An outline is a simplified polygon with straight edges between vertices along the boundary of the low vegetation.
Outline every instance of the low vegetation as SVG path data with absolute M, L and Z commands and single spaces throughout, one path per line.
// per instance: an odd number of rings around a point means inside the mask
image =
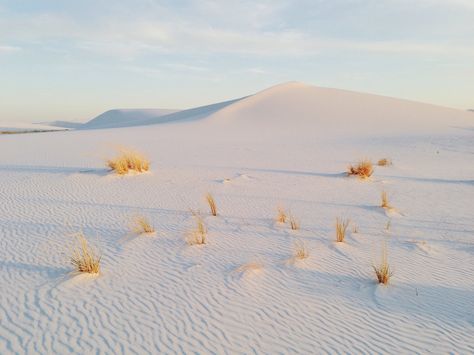
M 383 159 L 379 159 L 377 163 L 378 166 L 387 166 L 392 165 L 392 163 L 390 159 L 386 158 L 381 158 Z
M 390 205 L 389 203 L 388 196 L 386 191 L 382 191 L 381 196 L 381 207 L 384 208 L 388 209 L 392 207 Z
M 122 149 L 119 155 L 114 158 L 107 161 L 107 166 L 117 174 L 122 175 L 129 173 L 131 171 L 140 172 L 144 172 L 149 170 L 150 166 L 149 160 L 139 153 L 131 150 Z
M 377 280 L 379 284 L 387 285 L 393 273 L 388 263 L 387 253 L 387 249 L 385 245 L 382 251 L 382 257 L 379 265 L 373 265 L 373 269 L 376 275 Z
M 73 249 L 71 259 L 71 263 L 77 273 L 86 273 L 95 274 L 99 273 L 100 269 L 100 263 L 101 257 L 94 249 L 90 247 L 87 240 L 82 233 L 76 236 L 77 239 Z
M 212 216 L 217 216 L 217 209 L 215 201 L 213 197 L 209 192 L 206 196 L 206 200 L 209 206 L 210 210 Z
M 357 176 L 362 179 L 366 179 L 370 177 L 373 173 L 374 169 L 372 163 L 368 160 L 362 160 L 356 165 L 350 165 L 348 168 L 347 172 L 348 176 Z
M 290 215 L 289 220 L 291 229 L 294 230 L 298 230 L 300 228 L 300 224 L 298 220 L 292 215 Z
M 190 245 L 199 245 L 206 244 L 207 240 L 207 229 L 205 225 L 204 221 L 202 217 L 199 213 L 193 213 L 193 215 L 196 221 L 196 227 L 187 233 L 186 240 L 189 246 Z
M 287 220 L 287 216 L 286 213 L 282 207 L 278 207 L 277 222 L 285 224 Z
M 342 219 L 338 217 L 337 219 L 336 217 L 336 242 L 344 242 L 347 228 L 350 222 L 350 220 L 346 219 Z
M 132 230 L 136 233 L 139 234 L 150 234 L 155 232 L 154 228 L 146 218 L 142 216 L 139 216 L 135 218 Z
M 293 250 L 293 255 L 294 259 L 302 260 L 308 258 L 309 256 L 309 251 L 305 243 L 301 241 L 297 241 L 294 243 Z

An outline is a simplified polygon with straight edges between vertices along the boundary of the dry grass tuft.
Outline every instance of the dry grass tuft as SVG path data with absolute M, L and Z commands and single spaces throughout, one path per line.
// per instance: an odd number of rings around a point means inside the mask
M 350 221 L 349 219 L 346 220 L 338 218 L 336 220 L 336 242 L 344 242 L 346 231 Z
M 305 259 L 309 257 L 309 251 L 305 243 L 301 241 L 296 241 L 294 244 L 293 251 L 293 255 L 294 259 L 298 259 L 301 260 Z
M 373 268 L 377 278 L 379 284 L 387 285 L 393 273 L 388 263 L 387 252 L 387 250 L 386 245 L 382 250 L 382 257 L 381 261 L 379 265 L 373 265 Z
M 145 217 L 141 216 L 139 216 L 135 218 L 133 228 L 132 228 L 135 233 L 140 234 L 150 234 L 155 232 L 154 228 Z
M 379 159 L 377 163 L 378 166 L 387 166 L 392 165 L 392 161 L 391 160 L 386 158 L 381 158 L 383 159 Z
M 381 196 L 381 207 L 384 208 L 390 209 L 391 207 L 388 200 L 388 196 L 386 192 L 387 191 L 382 191 Z
M 348 168 L 347 174 L 350 176 L 354 175 L 360 177 L 358 178 L 364 179 L 368 178 L 372 175 L 374 170 L 373 167 L 372 163 L 368 160 L 364 160 L 359 162 L 356 166 L 350 165 Z
M 85 237 L 82 233 L 77 235 L 77 239 L 76 244 L 73 249 L 71 258 L 71 262 L 74 268 L 77 273 L 86 273 L 95 274 L 99 273 L 100 269 L 100 264 L 101 256 L 90 247 Z
M 144 172 L 149 170 L 150 164 L 149 160 L 139 153 L 129 150 L 122 149 L 118 156 L 113 159 L 107 160 L 107 166 L 111 169 L 116 173 L 120 175 L 127 174 L 129 171 Z
M 300 224 L 298 220 L 292 215 L 290 215 L 289 218 L 290 226 L 292 230 L 298 230 L 300 228 Z
M 213 197 L 209 192 L 206 196 L 206 199 L 208 203 L 212 216 L 217 216 L 217 210 L 215 201 Z
M 202 217 L 199 213 L 194 213 L 193 211 L 193 216 L 195 217 L 196 221 L 196 227 L 192 230 L 188 232 L 186 239 L 188 245 L 199 245 L 206 244 L 207 240 L 207 229 L 205 225 L 204 221 Z
M 278 207 L 277 222 L 282 223 L 286 223 L 287 219 L 287 217 L 286 213 L 282 207 Z

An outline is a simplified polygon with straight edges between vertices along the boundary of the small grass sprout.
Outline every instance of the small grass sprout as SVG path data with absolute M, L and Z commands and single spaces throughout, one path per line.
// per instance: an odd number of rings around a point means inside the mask
M 388 285 L 389 281 L 393 274 L 393 272 L 390 267 L 388 261 L 387 253 L 387 249 L 385 245 L 382 250 L 382 257 L 380 263 L 377 265 L 373 265 L 373 269 L 376 275 L 377 280 L 379 284 Z
M 212 216 L 217 216 L 217 209 L 215 201 L 213 197 L 209 192 L 206 196 L 206 200 L 209 206 L 210 210 Z
M 343 219 L 338 217 L 337 219 L 336 217 L 336 242 L 341 243 L 339 242 L 344 242 L 347 228 L 350 222 L 350 220 L 348 219 Z
M 192 212 L 196 222 L 196 224 L 195 228 L 188 232 L 186 239 L 188 245 L 202 245 L 207 243 L 207 229 L 205 225 L 204 220 L 200 214 L 196 212 Z

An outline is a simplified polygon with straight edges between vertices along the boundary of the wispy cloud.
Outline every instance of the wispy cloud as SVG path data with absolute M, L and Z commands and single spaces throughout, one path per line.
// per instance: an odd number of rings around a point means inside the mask
M 315 27 L 308 28 L 289 25 L 281 12 L 289 6 L 287 2 L 280 1 L 273 8 L 268 1 L 259 2 L 254 6 L 262 11 L 253 11 L 248 16 L 249 2 L 239 5 L 219 6 L 213 0 L 200 3 L 191 2 L 189 13 L 178 13 L 169 8 L 159 7 L 157 13 L 155 8 L 132 17 L 121 13 L 100 14 L 90 19 L 63 13 L 37 13 L 5 16 L 5 20 L 0 23 L 0 32 L 6 33 L 6 37 L 12 41 L 35 42 L 61 40 L 60 46 L 65 42 L 72 48 L 105 56 L 112 56 L 125 60 L 131 60 L 150 53 L 201 54 L 229 53 L 234 54 L 272 56 L 313 56 L 329 51 L 352 51 L 380 53 L 474 55 L 474 47 L 472 41 L 461 38 L 456 42 L 434 38 L 416 38 L 415 33 L 411 39 L 374 36 L 370 38 L 348 38 L 347 34 L 327 33 Z M 469 7 L 470 1 L 455 0 L 454 4 Z M 422 0 L 422 1 L 441 4 L 442 0 Z M 231 21 L 234 17 L 243 18 L 242 23 Z M 233 16 L 227 16 L 232 12 Z
M 16 46 L 2 45 L 0 45 L 0 53 L 11 53 L 16 52 L 21 50 L 21 48 Z

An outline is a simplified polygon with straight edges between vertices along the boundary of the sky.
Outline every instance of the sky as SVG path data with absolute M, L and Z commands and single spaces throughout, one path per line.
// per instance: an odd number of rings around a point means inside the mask
M 60 0 L 0 0 L 0 121 L 20 121 L 31 122 L 55 120 L 86 121 L 106 110 L 116 108 L 188 108 L 244 96 L 285 81 L 299 81 L 314 85 L 380 94 L 463 109 L 474 108 L 474 0 L 194 0 Z

